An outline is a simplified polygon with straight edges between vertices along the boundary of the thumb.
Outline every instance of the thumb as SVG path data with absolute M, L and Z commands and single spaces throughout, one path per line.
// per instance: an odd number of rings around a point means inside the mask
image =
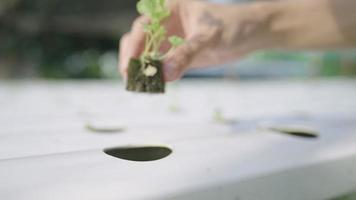
M 212 40 L 208 35 L 204 36 L 203 34 L 198 34 L 187 38 L 185 43 L 178 47 L 170 54 L 169 54 L 164 62 L 164 77 L 165 81 L 174 81 L 178 79 L 182 76 L 186 69 L 188 69 L 190 65 L 193 60 L 199 53 L 210 45 Z

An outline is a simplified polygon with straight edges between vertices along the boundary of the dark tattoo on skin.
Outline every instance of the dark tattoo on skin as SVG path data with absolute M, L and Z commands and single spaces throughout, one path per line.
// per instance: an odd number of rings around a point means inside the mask
M 207 31 L 197 36 L 196 41 L 204 44 L 205 43 L 209 43 L 209 45 L 213 46 L 217 45 L 218 41 L 221 36 L 222 31 L 224 27 L 224 21 L 214 16 L 209 12 L 208 11 L 204 11 L 202 15 L 201 15 L 199 19 L 199 23 L 207 28 Z M 206 41 L 211 41 L 209 42 Z
M 210 13 L 207 11 L 205 11 L 201 16 L 199 20 L 202 23 L 210 26 L 214 26 L 220 28 L 223 26 L 223 22 L 222 20 L 215 17 Z

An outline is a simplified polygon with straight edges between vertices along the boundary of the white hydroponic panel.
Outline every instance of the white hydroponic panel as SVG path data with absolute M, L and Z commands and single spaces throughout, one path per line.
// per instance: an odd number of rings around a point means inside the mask
M 120 82 L 47 82 L 43 81 L 13 82 L 0 82 L 0 200 L 70 200 L 74 199 L 97 200 L 124 200 L 128 199 L 161 200 L 171 199 L 188 200 L 207 199 L 218 200 L 309 200 L 328 199 L 356 189 L 356 81 L 351 80 L 243 82 L 211 80 L 207 81 L 184 81 L 169 86 L 167 94 L 162 96 L 140 95 L 125 92 Z M 166 147 L 172 150 L 171 154 L 159 160 L 144 162 L 131 161 L 110 156 L 103 151 L 114 147 Z M 318 134 L 316 138 L 295 136 L 276 131 L 275 127 L 309 130 Z M 119 128 L 125 131 L 114 133 L 88 130 L 87 125 L 102 128 Z M 145 156 L 149 158 L 157 155 L 143 155 L 153 153 L 147 150 L 130 156 Z

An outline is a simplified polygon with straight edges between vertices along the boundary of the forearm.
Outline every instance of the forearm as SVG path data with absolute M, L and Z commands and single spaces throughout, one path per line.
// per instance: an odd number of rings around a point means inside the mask
M 296 1 L 274 2 L 267 6 L 271 14 L 270 28 L 270 32 L 274 33 L 283 39 L 276 46 L 280 48 L 295 49 L 318 49 L 339 48 L 352 47 L 356 46 L 356 13 L 353 8 L 356 8 L 356 1 L 352 0 L 300 0 Z
M 281 1 L 257 2 L 242 6 L 238 6 L 226 8 L 225 15 L 225 30 L 222 40 L 227 46 L 232 45 L 237 53 L 248 53 L 256 50 L 267 49 L 320 49 L 335 48 L 356 47 L 356 13 L 353 8 L 356 8 L 356 1 L 352 0 L 294 0 L 292 1 Z

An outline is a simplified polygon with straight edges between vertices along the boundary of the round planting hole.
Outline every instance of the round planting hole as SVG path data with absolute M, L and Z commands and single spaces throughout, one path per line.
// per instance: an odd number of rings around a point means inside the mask
M 88 130 L 94 133 L 112 134 L 115 133 L 121 133 L 125 131 L 125 128 L 117 126 L 109 125 L 100 125 L 86 124 L 85 127 Z
M 124 147 L 105 149 L 104 152 L 109 155 L 118 158 L 133 161 L 138 161 L 142 162 L 153 161 L 157 160 L 162 159 L 168 156 L 173 152 L 170 148 L 157 146 L 145 146 L 143 147 Z
M 271 127 L 270 130 L 285 134 L 286 134 L 299 137 L 310 138 L 318 138 L 319 134 L 315 131 L 310 129 L 301 128 L 283 127 Z

